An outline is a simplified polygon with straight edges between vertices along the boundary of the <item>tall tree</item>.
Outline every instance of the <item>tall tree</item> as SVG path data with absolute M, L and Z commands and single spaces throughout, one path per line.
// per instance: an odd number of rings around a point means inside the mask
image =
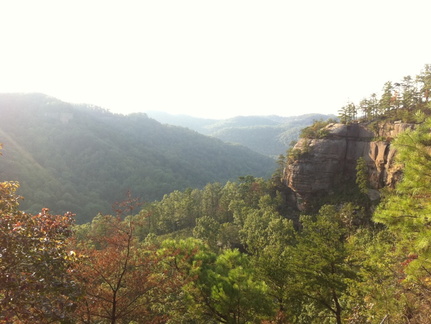
M 376 93 L 374 93 L 369 97 L 371 98 L 365 98 L 360 101 L 358 109 L 363 112 L 362 113 L 364 119 L 365 117 L 365 120 L 369 121 L 378 116 L 378 101 Z
M 358 110 L 356 106 L 353 102 L 349 102 L 339 110 L 339 118 L 341 122 L 341 123 L 348 124 L 356 120 L 357 120 Z
M 295 243 L 293 222 L 283 217 L 276 211 L 277 207 L 272 199 L 267 195 L 261 198 L 260 208 L 249 212 L 243 227 L 240 231 L 240 235 L 242 242 L 250 256 L 259 279 L 264 280 L 268 286 L 268 294 L 274 301 L 274 307 L 277 311 L 279 317 L 286 317 L 292 310 L 296 306 L 292 306 L 293 294 L 295 283 L 292 268 L 292 247 Z
M 394 101 L 394 88 L 393 83 L 389 81 L 384 84 L 383 92 L 381 97 L 379 101 L 379 115 L 383 115 L 395 108 Z
M 431 95 L 431 66 L 430 64 L 426 64 L 424 68 L 421 72 L 416 78 L 417 81 L 420 85 L 420 93 L 426 105 L 429 101 L 429 99 Z
M 396 188 L 391 194 L 387 195 L 374 216 L 375 221 L 386 224 L 391 230 L 405 234 L 406 237 L 415 238 L 416 248 L 431 246 L 431 240 L 427 239 L 431 233 L 428 229 L 429 219 L 429 215 L 431 212 L 431 204 L 429 198 L 431 195 L 431 156 L 430 152 L 431 142 L 431 119 L 424 119 L 422 114 L 422 122 L 416 126 L 416 130 L 407 130 L 397 138 L 393 144 L 397 149 L 397 162 L 404 164 L 403 173 L 403 178 Z
M 195 219 L 201 216 L 200 205 L 201 199 L 199 190 L 188 189 L 184 191 L 180 191 L 176 190 L 168 195 L 165 195 L 161 201 L 156 204 L 159 211 L 158 224 L 158 228 L 161 233 L 165 233 L 172 232 L 186 228 L 190 228 L 194 226 L 195 222 Z
M 209 216 L 202 216 L 196 220 L 196 225 L 193 230 L 193 236 L 204 241 L 214 250 L 218 249 L 219 241 L 220 229 L 221 225 L 213 218 Z
M 111 216 L 104 216 L 97 224 L 103 231 L 90 232 L 88 237 L 77 245 L 79 253 L 85 256 L 84 261 L 77 270 L 76 277 L 83 285 L 85 296 L 81 301 L 76 316 L 82 323 L 93 323 L 99 321 L 104 321 L 112 324 L 132 321 L 138 318 L 147 323 L 157 322 L 163 316 L 150 308 L 157 302 L 158 291 L 162 289 L 165 278 L 162 273 L 158 276 L 156 270 L 157 261 L 155 257 L 155 250 L 150 247 L 140 245 L 134 236 L 134 224 L 130 222 L 123 222 L 119 218 Z
M 235 324 L 244 323 L 257 323 L 268 318 L 272 313 L 271 303 L 266 293 L 267 287 L 263 281 L 256 278 L 248 257 L 237 250 L 225 250 L 218 256 L 211 252 L 207 247 L 197 240 L 190 240 L 174 241 L 165 241 L 161 252 L 169 263 L 170 269 L 180 275 L 186 283 L 183 287 L 183 304 L 187 306 L 182 316 L 191 318 L 195 321 L 210 323 L 214 322 Z
M 419 99 L 413 78 L 410 76 L 405 76 L 401 84 L 402 89 L 401 96 L 401 104 L 404 109 L 408 109 L 411 110 L 417 107 L 418 103 L 419 103 Z
M 346 230 L 341 224 L 336 208 L 332 206 L 323 206 L 315 220 L 310 216 L 301 217 L 302 230 L 298 234 L 296 247 L 292 250 L 294 263 L 293 264 L 298 295 L 303 302 L 301 318 L 305 316 L 307 308 L 315 310 L 306 321 L 310 323 L 322 323 L 322 318 L 330 316 L 334 318 L 337 324 L 342 324 L 344 311 L 343 298 L 348 293 L 348 281 L 356 276 L 354 263 L 349 258 L 349 253 L 345 244 Z
M 431 304 L 427 302 L 431 297 L 429 285 L 431 278 L 431 229 L 430 224 L 431 204 L 431 131 L 431 118 L 425 118 L 423 114 L 418 114 L 420 122 L 414 130 L 407 130 L 396 139 L 394 144 L 397 149 L 397 160 L 404 165 L 402 181 L 398 183 L 395 189 L 387 194 L 375 213 L 374 220 L 387 226 L 389 231 L 397 238 L 393 248 L 398 251 L 398 255 L 403 257 L 402 270 L 403 275 L 401 279 L 406 290 L 402 291 L 404 296 L 416 295 L 405 310 L 411 315 L 413 309 L 416 317 L 427 316 L 421 311 L 421 307 L 426 312 L 431 309 Z M 431 321 L 429 314 L 426 321 Z
M 349 295 L 346 301 L 349 307 L 347 310 L 352 323 L 404 323 L 408 323 L 405 310 L 410 308 L 415 303 L 410 303 L 403 287 L 405 260 L 404 256 L 397 247 L 398 243 L 397 235 L 385 229 L 375 230 L 369 230 L 362 228 L 354 235 L 349 238 L 348 245 L 350 252 L 350 259 L 357 260 L 360 265 L 358 274 L 361 280 L 349 281 Z
M 202 191 L 202 197 L 201 206 L 202 212 L 201 210 L 202 215 L 212 217 L 218 221 L 222 221 L 222 217 L 219 206 L 222 193 L 223 186 L 219 183 L 210 183 L 205 186 Z

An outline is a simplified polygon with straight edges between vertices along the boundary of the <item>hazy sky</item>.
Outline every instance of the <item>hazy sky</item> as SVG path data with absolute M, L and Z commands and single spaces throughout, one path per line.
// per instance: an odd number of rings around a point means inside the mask
M 398 81 L 404 76 L 418 74 L 425 64 L 431 63 L 431 1 L 365 0 L 256 1 L 250 0 L 154 0 L 148 1 L 48 0 L 0 0 L 0 92 L 41 92 L 69 102 L 96 104 L 115 112 L 124 113 L 153 110 L 204 117 L 223 118 L 239 115 L 262 115 L 275 114 L 287 116 L 313 112 L 334 113 L 349 100 L 356 102 L 374 92 L 379 92 L 386 81 Z

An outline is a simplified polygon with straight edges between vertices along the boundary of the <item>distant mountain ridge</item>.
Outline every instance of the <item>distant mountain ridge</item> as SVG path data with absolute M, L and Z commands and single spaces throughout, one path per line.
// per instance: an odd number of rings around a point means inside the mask
M 283 117 L 275 115 L 263 116 L 238 116 L 233 118 L 222 120 L 197 118 L 185 115 L 174 115 L 167 113 L 155 111 L 147 111 L 148 116 L 157 120 L 162 123 L 180 126 L 189 128 L 203 134 L 217 138 L 229 143 L 236 143 L 247 147 L 257 152 L 274 158 L 285 153 L 289 147 L 291 142 L 297 140 L 302 129 L 310 125 L 317 120 L 326 120 L 330 118 L 336 118 L 336 115 L 314 114 L 310 114 L 288 117 Z
M 127 115 L 115 114 L 95 106 L 70 104 L 42 94 L 0 94 L 0 143 L 4 144 L 0 161 L 0 180 L 18 180 L 21 185 L 20 193 L 25 197 L 22 208 L 35 213 L 43 207 L 48 207 L 58 214 L 69 210 L 76 213 L 78 221 L 88 221 L 99 212 L 110 213 L 112 203 L 123 200 L 127 190 L 144 201 L 158 200 L 171 191 L 202 187 L 210 182 L 225 182 L 246 175 L 268 177 L 276 167 L 274 161 L 240 145 L 229 145 L 221 141 L 182 127 L 164 125 L 142 113 Z

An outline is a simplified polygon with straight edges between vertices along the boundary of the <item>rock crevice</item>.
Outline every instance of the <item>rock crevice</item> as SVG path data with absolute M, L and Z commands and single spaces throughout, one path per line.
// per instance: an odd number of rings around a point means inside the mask
M 292 161 L 288 162 L 284 171 L 284 182 L 292 191 L 297 202 L 297 207 L 301 210 L 306 210 L 307 201 L 318 195 L 331 193 L 339 183 L 355 180 L 357 160 L 362 157 L 367 162 L 369 186 L 371 190 L 376 191 L 386 186 L 393 186 L 399 178 L 402 168 L 394 163 L 395 149 L 390 146 L 390 141 L 406 129 L 413 128 L 413 124 L 397 123 L 385 123 L 379 127 L 377 132 L 369 130 L 366 125 L 360 123 L 347 125 L 334 123 L 327 125 L 325 131 L 327 135 L 322 139 L 300 139 L 293 149 L 301 153 Z

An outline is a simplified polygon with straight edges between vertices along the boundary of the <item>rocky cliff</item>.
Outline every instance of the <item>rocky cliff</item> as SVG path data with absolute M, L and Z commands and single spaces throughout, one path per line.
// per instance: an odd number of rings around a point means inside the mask
M 323 131 L 324 137 L 319 139 L 300 139 L 293 149 L 294 157 L 289 160 L 284 172 L 284 180 L 287 186 L 292 190 L 297 206 L 300 210 L 306 210 L 308 202 L 314 197 L 324 194 L 330 194 L 336 187 L 342 183 L 354 181 L 356 176 L 356 165 L 359 158 L 363 157 L 367 164 L 370 190 L 369 194 L 371 199 L 378 199 L 378 190 L 386 186 L 393 186 L 400 176 L 401 166 L 394 163 L 395 149 L 391 147 L 390 142 L 400 133 L 414 125 L 396 122 L 382 124 L 376 127 L 377 131 L 372 131 L 364 124 L 357 123 L 348 125 L 340 124 L 328 124 Z

